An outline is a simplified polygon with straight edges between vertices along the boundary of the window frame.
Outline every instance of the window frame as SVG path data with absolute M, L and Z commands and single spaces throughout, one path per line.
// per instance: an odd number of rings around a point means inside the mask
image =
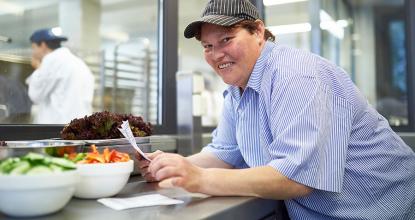
M 412 61 L 415 59 L 415 2 L 411 0 L 405 0 L 404 6 L 405 8 L 405 14 L 406 36 L 405 34 L 406 39 L 407 65 L 407 85 L 408 91 L 407 89 L 408 95 L 408 126 L 402 127 L 393 127 L 393 129 L 397 131 L 408 132 L 415 132 L 415 99 L 414 101 L 415 95 L 415 63 L 410 61 Z
M 178 23 L 178 0 L 158 0 L 158 75 L 159 80 L 158 97 L 158 120 L 158 124 L 154 126 L 155 133 L 162 134 L 175 134 L 177 129 L 176 98 L 176 74 L 178 66 L 178 59 L 177 55 L 178 47 L 178 39 L 177 35 Z M 62 124 L 0 124 L 0 140 L 29 140 L 55 138 L 59 138 L 64 125 Z

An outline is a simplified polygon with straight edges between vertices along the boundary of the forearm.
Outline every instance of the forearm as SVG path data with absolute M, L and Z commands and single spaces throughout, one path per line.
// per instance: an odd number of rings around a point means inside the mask
M 211 195 L 222 196 L 229 196 L 233 195 L 246 196 L 252 196 L 264 198 L 279 199 L 287 199 L 304 196 L 310 193 L 312 189 L 287 178 L 270 166 L 264 166 L 262 167 L 243 169 L 216 169 L 218 168 L 203 169 L 200 184 L 200 192 Z
M 228 164 L 217 158 L 214 154 L 206 152 L 201 152 L 196 154 L 195 154 L 188 157 L 187 158 L 191 163 L 199 167 L 206 168 L 220 168 L 229 169 L 233 168 L 232 166 Z

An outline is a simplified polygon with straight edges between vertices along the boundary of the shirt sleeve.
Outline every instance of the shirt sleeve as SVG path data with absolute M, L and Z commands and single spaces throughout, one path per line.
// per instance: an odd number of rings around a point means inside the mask
M 333 95 L 332 85 L 323 84 L 319 77 L 302 75 L 293 77 L 280 83 L 274 87 L 278 88 L 271 97 L 270 128 L 272 133 L 273 139 L 269 149 L 272 159 L 268 165 L 273 167 L 288 178 L 297 182 L 308 186 L 317 189 L 334 192 L 340 192 L 342 185 L 346 160 L 346 156 L 351 129 L 353 112 L 350 104 L 344 98 Z
M 221 119 L 217 127 L 212 134 L 212 143 L 209 144 L 202 149 L 202 152 L 208 152 L 213 153 L 216 157 L 225 162 L 229 164 L 235 168 L 246 168 L 248 167 L 245 162 L 238 147 L 236 139 L 236 131 L 233 106 L 231 96 L 232 95 L 226 94 L 225 95 L 224 105 Z
M 58 71 L 54 69 L 52 64 L 45 58 L 40 67 L 33 72 L 26 81 L 28 85 L 28 92 L 29 96 L 34 103 L 37 104 L 46 100 L 47 100 L 50 94 L 54 89 L 58 83 L 59 79 Z

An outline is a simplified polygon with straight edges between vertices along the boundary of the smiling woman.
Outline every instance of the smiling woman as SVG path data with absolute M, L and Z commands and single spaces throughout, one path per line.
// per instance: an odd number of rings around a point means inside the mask
M 242 24 L 235 27 L 224 28 L 223 26 L 211 24 L 203 25 L 200 30 L 200 40 L 204 48 L 204 55 L 207 62 L 223 80 L 227 84 L 237 86 L 243 89 L 245 88 L 254 65 L 259 56 L 265 42 L 264 33 L 264 24 L 260 21 L 256 21 L 257 29 L 252 31 L 245 29 Z

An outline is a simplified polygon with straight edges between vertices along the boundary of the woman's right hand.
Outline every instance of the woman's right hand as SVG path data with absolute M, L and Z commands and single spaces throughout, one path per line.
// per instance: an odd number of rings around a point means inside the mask
M 147 182 L 156 182 L 157 180 L 151 174 L 148 170 L 148 169 L 150 162 L 142 157 L 140 154 L 136 153 L 136 155 L 135 156 L 138 161 L 138 167 L 141 174 Z M 163 153 L 162 151 L 158 150 L 152 153 L 146 153 L 146 156 L 152 160 L 158 156 L 159 155 Z

